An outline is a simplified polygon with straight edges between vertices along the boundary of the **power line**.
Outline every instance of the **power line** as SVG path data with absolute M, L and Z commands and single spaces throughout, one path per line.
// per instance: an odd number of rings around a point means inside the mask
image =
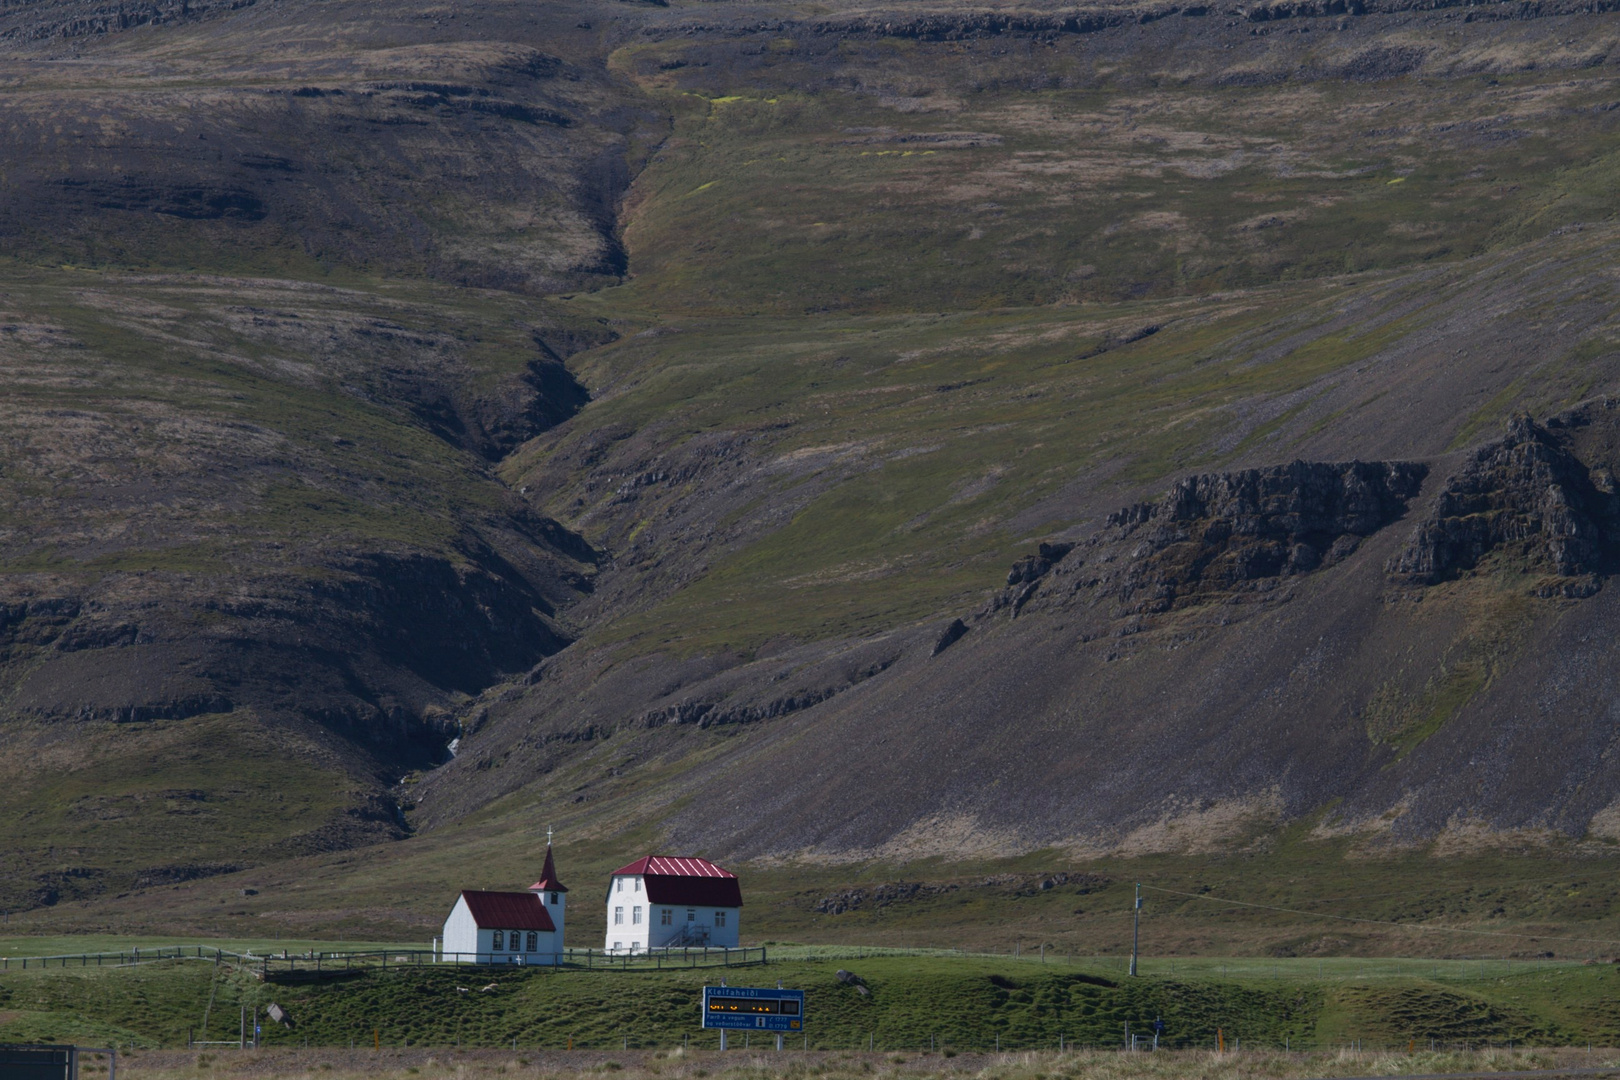
M 1587 944 L 1620 945 L 1618 940 L 1559 936 L 1546 934 L 1528 934 L 1477 930 L 1420 923 L 1408 923 L 1389 920 L 1337 915 L 1227 899 L 1204 894 L 1192 893 L 1143 884 L 1142 888 L 1192 899 L 1298 915 L 1306 917 L 1348 922 L 1390 926 L 1410 930 L 1439 933 L 1465 934 L 1536 941 L 1558 941 Z

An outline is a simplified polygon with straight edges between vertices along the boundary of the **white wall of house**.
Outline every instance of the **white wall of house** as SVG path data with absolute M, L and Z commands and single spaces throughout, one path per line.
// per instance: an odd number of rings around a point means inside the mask
M 734 948 L 739 946 L 740 909 L 650 903 L 643 880 L 638 876 L 613 877 L 609 890 L 606 916 L 607 928 L 604 947 L 609 952 L 642 952 L 652 949 L 685 945 Z

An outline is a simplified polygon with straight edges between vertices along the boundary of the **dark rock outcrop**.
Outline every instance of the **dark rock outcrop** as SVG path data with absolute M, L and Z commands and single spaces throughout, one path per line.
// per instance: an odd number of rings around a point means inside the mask
M 152 867 L 137 875 L 132 884 L 133 888 L 140 889 L 188 882 L 214 876 L 238 872 L 246 867 L 239 863 L 187 863 L 175 865 Z
M 1385 462 L 1316 463 L 1297 461 L 1288 465 L 1183 478 L 1157 503 L 1132 505 L 1109 516 L 1104 528 L 1083 546 L 1048 560 L 1057 549 L 1044 544 L 1040 554 L 1015 566 L 1008 583 L 1025 583 L 1003 595 L 997 606 L 1011 605 L 1016 612 L 1031 600 L 1037 588 L 1062 594 L 1058 586 L 1041 582 L 1050 567 L 1060 570 L 1071 594 L 1084 591 L 1093 599 L 1113 598 L 1124 614 L 1156 613 L 1211 601 L 1240 592 L 1265 592 L 1286 576 L 1309 573 L 1337 562 L 1355 550 L 1360 541 L 1400 517 L 1420 487 L 1428 468 L 1419 463 Z
M 1103 875 L 1077 872 L 1057 872 L 1043 875 L 1002 874 L 966 882 L 895 882 L 872 886 L 847 888 L 821 898 L 812 906 L 816 913 L 835 915 L 866 909 L 870 910 L 952 894 L 964 890 L 990 890 L 999 896 L 1028 897 L 1070 885 L 1076 895 L 1085 895 L 1109 886 L 1113 880 Z
M 969 626 L 959 618 L 952 621 L 945 629 L 935 643 L 931 651 L 930 656 L 937 656 L 954 644 L 969 632 Z
M 1010 586 L 1036 581 L 1073 549 L 1074 545 L 1070 543 L 1048 543 L 1044 542 L 1039 545 L 1037 554 L 1020 559 L 1009 572 L 1006 583 Z
M 651 710 L 639 717 L 631 726 L 637 728 L 656 728 L 666 724 L 693 725 L 703 728 L 751 724 L 784 716 L 822 703 L 883 672 L 894 662 L 892 657 L 874 662 L 861 669 L 845 673 L 841 682 L 817 688 L 805 689 L 759 701 L 735 703 L 720 701 L 687 700 Z
M 1478 450 L 1458 474 L 1448 480 L 1429 515 L 1418 527 L 1410 545 L 1389 564 L 1389 571 L 1429 585 L 1469 572 L 1494 553 L 1517 562 L 1524 570 L 1568 578 L 1587 578 L 1555 589 L 1566 595 L 1588 595 L 1597 588 L 1590 576 L 1605 568 L 1605 527 L 1612 529 L 1619 507 L 1607 472 L 1599 477 L 1607 489 L 1600 488 L 1586 465 L 1551 431 L 1523 415 L 1512 419 L 1503 438 Z

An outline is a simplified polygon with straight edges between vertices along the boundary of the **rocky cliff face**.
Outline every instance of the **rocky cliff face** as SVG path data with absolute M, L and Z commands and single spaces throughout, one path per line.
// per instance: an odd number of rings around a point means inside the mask
M 1238 601 L 1276 589 L 1286 579 L 1333 566 L 1354 552 L 1363 540 L 1401 517 L 1429 471 L 1423 463 L 1296 463 L 1268 468 L 1188 477 L 1180 481 L 1158 502 L 1134 505 L 1109 515 L 1103 528 L 1080 544 L 1043 544 L 1037 554 L 1018 563 L 1009 575 L 1009 590 L 992 602 L 991 611 L 1009 608 L 1016 616 L 1040 594 L 1044 606 L 1110 601 L 1115 615 L 1159 614 L 1195 605 Z
M 1113 617 L 1162 614 L 1200 604 L 1254 602 L 1286 586 L 1287 580 L 1341 563 L 1368 537 L 1404 517 L 1430 471 L 1424 462 L 1338 463 L 1294 462 L 1286 466 L 1186 477 L 1157 502 L 1134 505 L 1109 514 L 1102 529 L 1080 542 L 1047 542 L 1012 567 L 1003 590 L 984 614 L 1110 602 Z M 1600 447 L 1589 461 L 1580 456 L 1597 431 L 1613 428 L 1615 403 L 1604 400 L 1538 423 L 1527 415 L 1515 416 L 1500 437 L 1476 449 L 1442 482 L 1407 543 L 1385 566 L 1394 580 L 1422 586 L 1457 579 L 1492 559 L 1494 568 L 1532 576 L 1535 595 L 1577 598 L 1593 595 L 1613 568 L 1620 539 L 1620 503 L 1610 462 Z
M 1429 585 L 1475 569 L 1490 556 L 1506 561 L 1515 568 L 1550 578 L 1536 587 L 1546 595 L 1589 596 L 1598 586 L 1598 575 L 1610 569 L 1620 513 L 1609 462 L 1590 465 L 1579 458 L 1561 432 L 1573 432 L 1605 417 L 1611 408 L 1606 402 L 1554 419 L 1545 428 L 1526 416 L 1514 417 L 1503 437 L 1477 450 L 1458 473 L 1448 479 L 1408 547 L 1390 563 L 1390 571 Z

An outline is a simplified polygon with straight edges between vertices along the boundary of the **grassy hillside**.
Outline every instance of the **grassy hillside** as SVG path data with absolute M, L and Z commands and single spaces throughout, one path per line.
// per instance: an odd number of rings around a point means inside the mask
M 440 290 L 30 269 L 0 269 L 0 349 L 10 380 L 0 557 L 3 567 L 5 709 L 0 724 L 6 829 L 0 904 L 7 907 L 172 880 L 402 832 L 383 788 L 401 766 L 438 760 L 453 731 L 447 709 L 499 673 L 521 670 L 564 640 L 556 606 L 583 587 L 589 548 L 556 549 L 561 532 L 531 513 L 489 475 L 480 445 L 505 426 L 525 426 L 537 334 L 565 340 L 570 328 L 528 301 Z M 498 625 L 465 604 L 477 596 Z

